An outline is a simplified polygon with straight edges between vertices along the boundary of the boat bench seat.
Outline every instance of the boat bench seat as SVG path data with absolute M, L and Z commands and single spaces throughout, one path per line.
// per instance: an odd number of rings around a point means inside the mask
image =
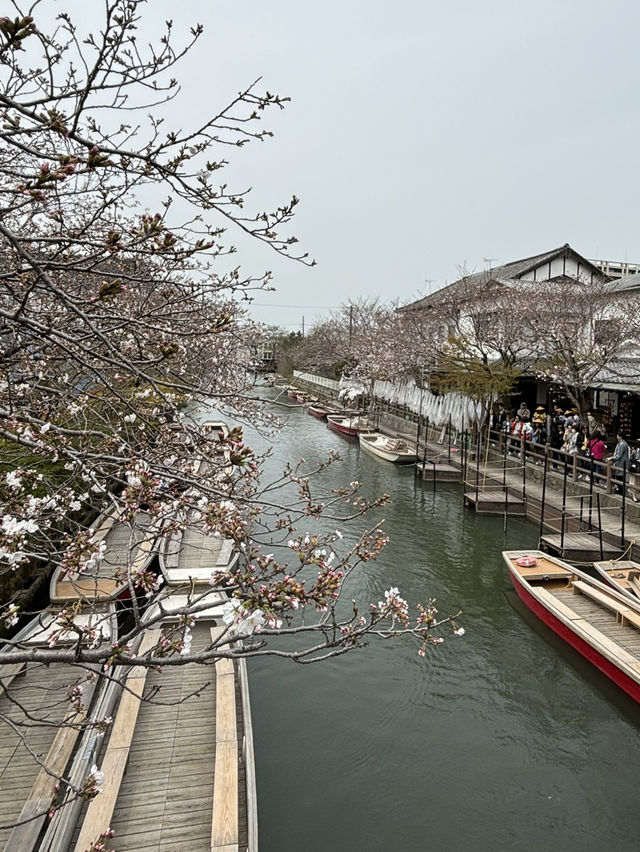
M 623 665 L 630 667 L 640 674 L 640 666 L 637 656 L 606 635 L 595 626 L 568 606 L 547 589 L 542 587 L 536 587 L 536 594 L 565 618 L 572 623 L 571 629 L 591 645 L 596 651 L 619 667 Z M 620 613 L 616 610 L 616 614 L 626 620 L 628 615 L 638 620 L 633 624 L 640 629 L 640 615 L 629 610 L 620 602 L 612 601 L 620 606 Z M 587 591 L 579 588 L 579 592 L 583 592 L 589 596 L 591 592 L 597 593 L 597 600 L 606 595 L 588 584 L 581 581 L 575 581 L 586 587 Z
M 567 581 L 570 577 L 565 570 L 551 571 L 546 571 L 538 568 L 537 572 L 530 569 L 519 569 L 522 576 L 529 582 L 534 581 L 563 580 Z
M 583 581 L 577 580 L 573 582 L 574 592 L 584 594 L 611 611 L 616 613 L 617 618 L 623 624 L 627 623 L 640 630 L 640 614 L 631 609 L 629 606 L 598 589 Z
M 640 630 L 640 614 L 632 610 L 628 610 L 620 613 L 620 622 L 623 624 L 629 624 L 636 628 Z

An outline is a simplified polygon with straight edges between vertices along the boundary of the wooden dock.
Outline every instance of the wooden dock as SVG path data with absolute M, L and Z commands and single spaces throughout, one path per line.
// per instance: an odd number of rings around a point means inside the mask
M 426 481 L 447 482 L 459 482 L 461 477 L 460 467 L 454 465 L 442 460 L 432 461 L 428 459 L 425 461 L 419 461 L 416 465 L 418 476 Z
M 493 515 L 502 515 L 506 514 L 522 516 L 526 516 L 526 501 L 510 493 L 505 493 L 494 489 L 490 490 L 469 491 L 464 493 L 464 499 L 466 504 L 474 507 L 478 514 Z
M 603 540 L 601 546 L 597 531 L 589 532 L 566 532 L 563 536 L 559 534 L 543 534 L 540 543 L 541 549 L 570 562 L 590 563 L 601 560 L 613 560 L 619 558 L 623 552 L 623 548 L 619 546 Z

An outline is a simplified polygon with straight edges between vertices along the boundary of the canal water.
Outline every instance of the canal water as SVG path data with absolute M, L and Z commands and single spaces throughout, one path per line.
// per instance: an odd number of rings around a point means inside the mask
M 287 460 L 311 463 L 338 449 L 344 460 L 325 474 L 325 490 L 357 479 L 366 483 L 367 494 L 389 493 L 393 504 L 377 511 L 391 540 L 378 562 L 368 563 L 348 591 L 363 601 L 377 601 L 389 586 L 398 586 L 411 605 L 435 596 L 440 613 L 464 612 L 459 621 L 467 633 L 461 638 L 444 629 L 445 642 L 420 658 L 415 641 L 377 643 L 341 658 L 307 667 L 272 658 L 251 661 L 249 668 L 257 770 L 261 852 L 417 852 L 428 849 L 475 850 L 564 850 L 638 850 L 638 743 L 640 708 L 528 613 L 512 590 L 500 551 L 536 546 L 538 529 L 526 521 L 510 520 L 505 535 L 502 518 L 478 517 L 463 505 L 460 485 L 419 486 L 411 469 L 401 469 L 369 456 L 300 409 L 279 409 L 285 428 L 272 440 L 251 434 L 247 437 L 259 446 L 274 446 L 267 470 L 275 475 Z M 349 536 L 364 527 L 359 520 Z

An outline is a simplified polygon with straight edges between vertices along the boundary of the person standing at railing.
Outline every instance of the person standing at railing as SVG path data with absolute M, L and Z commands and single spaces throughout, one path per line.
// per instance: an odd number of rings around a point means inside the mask
M 602 471 L 602 462 L 606 454 L 607 448 L 599 431 L 596 430 L 588 442 L 587 447 L 587 451 L 593 461 L 594 482 L 597 486 L 600 482 L 599 478 Z
M 557 471 L 557 455 L 556 451 L 560 450 L 562 446 L 564 434 L 564 417 L 561 409 L 558 405 L 554 405 L 554 411 L 550 419 L 549 445 L 551 449 L 551 453 L 553 469 Z
M 564 437 L 562 445 L 562 450 L 566 453 L 570 453 L 575 452 L 575 433 L 574 429 L 572 425 L 566 422 L 564 430 Z
M 613 455 L 609 458 L 613 462 L 615 469 L 614 474 L 619 483 L 616 487 L 616 492 L 621 494 L 622 490 L 621 482 L 623 482 L 629 466 L 630 458 L 630 448 L 622 433 L 618 432 L 616 437 L 617 443 Z
M 575 430 L 574 436 L 575 448 L 575 453 L 581 457 L 581 459 L 578 463 L 578 479 L 587 479 L 586 466 L 583 457 L 587 455 L 587 440 L 582 426 L 578 426 Z

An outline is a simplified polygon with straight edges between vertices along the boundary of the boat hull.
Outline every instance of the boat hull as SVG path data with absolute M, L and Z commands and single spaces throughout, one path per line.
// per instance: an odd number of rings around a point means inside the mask
M 327 418 L 329 411 L 326 409 L 309 404 L 307 407 L 307 413 L 316 418 L 322 420 Z
M 510 568 L 510 577 L 516 592 L 525 605 L 547 626 L 635 700 L 640 702 L 640 684 L 634 680 L 569 627 L 566 623 L 555 616 L 528 588 Z
M 349 417 L 344 417 L 340 415 L 330 415 L 327 416 L 327 424 L 330 429 L 342 435 L 350 437 L 356 437 L 360 434 L 367 434 L 374 431 L 367 426 L 362 426 L 358 424 L 361 422 L 357 416 Z
M 381 438 L 386 438 L 376 433 L 368 434 L 359 434 L 360 447 L 373 455 L 386 461 L 396 464 L 414 464 L 417 460 L 417 453 L 408 451 L 401 451 L 393 448 L 393 441 L 389 442 L 385 445 Z

